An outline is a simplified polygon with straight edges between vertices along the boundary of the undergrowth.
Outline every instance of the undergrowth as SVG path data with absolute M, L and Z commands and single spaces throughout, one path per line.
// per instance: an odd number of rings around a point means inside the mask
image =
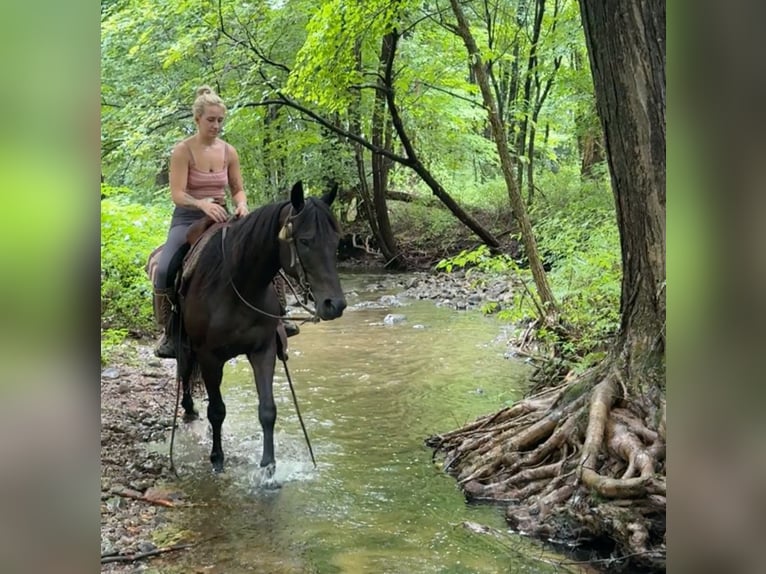
M 152 250 L 165 241 L 170 214 L 168 206 L 145 205 L 135 202 L 129 190 L 102 185 L 101 216 L 101 278 L 102 362 L 108 359 L 113 349 L 118 346 L 130 335 L 138 336 L 150 333 L 154 330 L 152 299 L 152 287 L 144 269 L 148 257 Z
M 566 334 L 542 327 L 536 331 L 537 340 L 556 349 L 557 355 L 583 368 L 599 359 L 608 340 L 618 326 L 619 314 L 621 270 L 620 248 L 613 201 L 606 178 L 580 182 L 579 174 L 563 171 L 559 174 L 538 180 L 546 189 L 530 212 L 539 252 L 550 267 L 548 279 L 560 312 Z M 487 247 L 483 245 L 474 249 L 464 250 L 457 255 L 440 261 L 435 268 L 449 273 L 459 269 L 475 269 L 484 273 L 510 275 L 516 284 L 513 303 L 502 308 L 496 303 L 488 303 L 481 309 L 511 323 L 528 323 L 536 317 L 536 310 L 528 292 L 537 293 L 530 270 L 523 267 L 524 259 L 514 259 L 505 254 L 493 256 Z

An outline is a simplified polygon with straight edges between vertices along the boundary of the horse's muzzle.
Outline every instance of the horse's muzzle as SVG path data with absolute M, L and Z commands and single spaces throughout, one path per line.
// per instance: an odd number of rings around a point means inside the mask
M 322 302 L 317 304 L 317 312 L 321 320 L 331 320 L 341 317 L 347 304 L 344 298 L 326 298 L 320 301 Z

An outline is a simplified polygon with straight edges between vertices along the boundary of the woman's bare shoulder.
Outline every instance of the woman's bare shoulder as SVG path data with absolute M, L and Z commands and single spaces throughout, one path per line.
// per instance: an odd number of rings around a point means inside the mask
M 178 157 L 184 157 L 188 158 L 193 144 L 193 138 L 190 137 L 180 141 L 175 144 L 172 149 L 172 155 Z
M 227 154 L 232 156 L 234 157 L 238 157 L 238 153 L 235 147 L 231 144 L 222 140 L 226 148 L 227 152 Z

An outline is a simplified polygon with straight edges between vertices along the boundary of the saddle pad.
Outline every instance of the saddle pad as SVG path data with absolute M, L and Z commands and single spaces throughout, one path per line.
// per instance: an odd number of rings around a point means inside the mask
M 192 245 L 184 260 L 182 268 L 182 283 L 186 282 L 191 276 L 198 262 L 200 254 L 215 232 L 223 227 L 228 225 L 228 221 L 224 223 L 215 223 L 211 225 L 202 234 Z

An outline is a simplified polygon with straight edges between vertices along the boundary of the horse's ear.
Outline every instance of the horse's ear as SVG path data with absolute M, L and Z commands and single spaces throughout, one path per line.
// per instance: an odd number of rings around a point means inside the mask
M 338 189 L 338 184 L 335 182 L 333 182 L 332 186 L 329 192 L 328 192 L 321 197 L 321 200 L 328 205 L 328 206 L 332 204 L 336 197 Z
M 299 181 L 295 183 L 291 191 L 291 201 L 293 208 L 296 213 L 302 210 L 304 206 L 304 192 L 303 188 L 302 181 Z

